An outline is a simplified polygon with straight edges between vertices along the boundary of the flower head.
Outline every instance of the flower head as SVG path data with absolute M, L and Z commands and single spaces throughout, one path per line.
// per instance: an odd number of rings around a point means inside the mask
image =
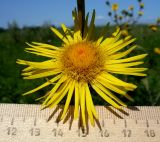
M 134 6 L 132 5 L 127 8 L 132 11 L 134 8 Z
M 131 83 L 126 82 L 121 80 L 113 74 L 118 74 L 140 76 L 146 76 L 143 72 L 147 69 L 145 68 L 134 67 L 144 63 L 138 60 L 142 59 L 147 55 L 145 54 L 129 57 L 128 56 L 137 46 L 133 44 L 130 48 L 126 48 L 136 40 L 128 36 L 120 40 L 121 32 L 118 28 L 116 32 L 114 32 L 110 38 L 104 38 L 104 36 L 101 36 L 97 39 L 95 41 L 93 37 L 95 13 L 94 11 L 91 21 L 90 26 L 86 25 L 84 29 L 84 36 L 82 39 L 82 34 L 78 28 L 77 24 L 78 24 L 76 11 L 73 13 L 75 25 L 75 31 L 73 31 L 68 28 L 62 23 L 62 28 L 65 34 L 61 34 L 58 30 L 52 27 L 51 30 L 62 40 L 63 44 L 59 47 L 49 44 L 42 43 L 32 42 L 32 44 L 27 43 L 30 47 L 25 49 L 28 52 L 41 56 L 47 57 L 48 59 L 42 62 L 37 62 L 22 60 L 18 60 L 17 63 L 27 66 L 23 71 L 22 75 L 24 76 L 24 79 L 28 79 L 47 78 L 47 81 L 43 84 L 32 90 L 23 95 L 27 95 L 35 92 L 49 85 L 53 86 L 51 90 L 44 95 L 41 99 L 45 99 L 42 105 L 43 108 L 52 108 L 56 106 L 65 96 L 67 96 L 63 111 L 61 117 L 61 119 L 65 118 L 71 99 L 74 98 L 74 118 L 78 118 L 80 112 L 81 114 L 84 127 L 86 123 L 86 116 L 87 114 L 92 125 L 94 125 L 94 118 L 98 118 L 98 115 L 95 109 L 94 104 L 92 100 L 92 95 L 90 89 L 93 88 L 97 93 L 101 97 L 107 102 L 114 107 L 119 109 L 123 106 L 127 105 L 116 96 L 119 94 L 123 96 L 132 101 L 133 100 L 127 93 L 127 91 L 133 91 L 137 86 Z
M 138 15 L 141 16 L 145 15 L 144 14 L 142 11 L 138 11 Z
M 154 48 L 154 51 L 155 53 L 160 55 L 160 48 Z
M 152 31 L 156 32 L 158 29 L 156 25 L 152 24 L 148 26 Z
M 127 29 L 123 29 L 122 31 L 121 29 L 121 34 L 125 37 L 129 35 L 129 33 Z
M 119 7 L 120 6 L 116 3 L 112 4 L 112 9 L 113 11 L 117 11 Z
M 142 10 L 144 7 L 144 3 L 140 3 L 139 5 Z

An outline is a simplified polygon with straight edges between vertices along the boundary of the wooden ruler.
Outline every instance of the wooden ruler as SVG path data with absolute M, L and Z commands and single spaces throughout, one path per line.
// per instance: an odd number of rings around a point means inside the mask
M 73 112 L 74 108 L 71 106 L 64 121 L 57 121 L 63 108 L 60 106 L 54 109 L 49 109 L 41 110 L 39 105 L 13 104 L 0 104 L 0 142 L 85 142 L 83 141 L 92 142 L 102 142 L 106 141 L 117 142 L 160 142 L 160 107 L 149 107 L 151 106 L 124 108 L 123 111 L 117 110 L 112 107 L 108 107 L 98 106 L 96 108 L 99 115 L 99 120 L 100 121 L 96 120 L 96 126 L 92 127 L 89 122 L 85 130 L 81 125 L 81 121 L 73 120 Z

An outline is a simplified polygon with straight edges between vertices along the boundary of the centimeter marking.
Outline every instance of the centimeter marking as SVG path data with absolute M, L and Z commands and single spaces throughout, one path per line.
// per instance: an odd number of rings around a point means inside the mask
M 89 121 L 86 128 L 81 127 L 81 119 L 77 120 L 73 120 L 73 112 L 74 108 L 72 107 L 69 108 L 68 113 L 63 121 L 59 121 L 58 119 L 64 107 L 58 106 L 54 109 L 50 109 L 40 110 L 40 105 L 9 104 L 0 104 L 0 142 L 29 142 L 27 141 L 42 142 L 55 141 L 57 142 L 68 141 L 72 142 L 87 141 L 97 142 L 96 141 L 102 142 L 107 140 L 113 142 L 117 141 L 122 142 L 126 141 L 133 142 L 160 142 L 160 107 L 140 107 L 124 108 L 123 111 L 115 109 L 112 107 L 107 107 L 97 106 L 96 108 L 99 115 L 99 120 L 95 120 L 95 127 L 90 126 Z

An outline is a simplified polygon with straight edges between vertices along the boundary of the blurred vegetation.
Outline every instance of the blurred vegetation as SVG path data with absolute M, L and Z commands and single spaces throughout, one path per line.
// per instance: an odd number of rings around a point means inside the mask
M 28 91 L 34 88 L 39 85 L 45 81 L 45 79 L 31 80 L 24 80 L 20 74 L 23 67 L 16 64 L 16 59 L 23 59 L 37 61 L 43 60 L 42 57 L 37 56 L 24 52 L 24 48 L 28 46 L 24 43 L 34 41 L 46 43 L 53 44 L 58 46 L 61 45 L 60 40 L 50 31 L 49 27 L 50 26 L 46 24 L 40 27 L 26 27 L 20 28 L 16 22 L 8 24 L 8 29 L 0 28 L 0 103 L 41 103 L 34 100 L 38 97 L 44 95 L 48 88 L 45 88 L 31 95 L 26 96 L 22 96 L 23 93 Z M 138 48 L 131 54 L 134 55 L 144 53 L 148 53 L 144 66 L 150 68 L 147 72 L 147 77 L 121 76 L 126 81 L 135 83 L 139 87 L 134 91 L 129 93 L 135 100 L 135 102 L 129 102 L 128 105 L 160 105 L 160 55 L 155 53 L 154 50 L 155 47 L 160 47 L 160 32 L 154 32 L 148 29 L 148 25 L 133 25 L 131 33 L 133 37 L 136 37 L 137 39 L 136 43 L 138 44 Z M 95 104 L 103 105 L 104 103 L 100 97 L 93 92 L 93 98 Z M 115 26 L 111 26 L 107 31 L 107 37 L 115 30 Z M 102 32 L 103 26 L 99 26 L 101 27 L 96 27 L 96 33 Z

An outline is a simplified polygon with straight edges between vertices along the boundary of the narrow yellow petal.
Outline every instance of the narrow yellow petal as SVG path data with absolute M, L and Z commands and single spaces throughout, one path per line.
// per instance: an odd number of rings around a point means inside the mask
M 89 86 L 85 84 L 85 91 L 86 103 L 86 107 L 90 121 L 92 126 L 94 126 L 95 125 L 93 116 L 91 106 L 91 104 L 89 100 L 90 97 L 88 93 L 87 92 L 86 87 L 87 87 Z
M 59 93 L 59 96 L 54 100 L 47 103 L 47 107 L 48 106 L 51 108 L 55 107 L 65 96 L 69 90 L 69 89 L 71 85 L 71 83 L 68 84 L 68 85 L 60 95 Z M 51 100 L 52 100 L 52 99 L 51 98 Z
M 107 71 L 112 72 L 112 71 L 115 72 L 113 71 L 120 72 L 126 72 L 131 73 L 142 72 L 147 70 L 147 68 L 125 68 L 119 67 L 118 65 L 116 66 L 111 66 L 107 67 Z
M 104 78 L 100 76 L 96 78 L 97 81 L 107 88 L 117 93 L 122 95 L 126 94 L 126 92 L 122 90 L 117 86 L 115 86 L 108 82 L 109 81 Z
M 60 48 L 49 44 L 36 42 L 33 42 L 31 43 L 37 45 L 35 46 L 34 46 L 28 43 L 25 43 L 32 47 L 38 47 L 36 46 L 40 47 L 47 48 L 54 50 L 63 50 Z
M 103 39 L 103 37 L 101 37 L 97 40 L 96 44 L 99 48 L 100 46 L 98 45 L 100 45 Z
M 54 58 L 53 55 L 44 53 L 34 52 L 26 50 L 25 49 L 26 52 L 34 54 L 40 56 L 51 58 Z
M 139 55 L 127 58 L 123 59 L 115 60 L 108 60 L 108 62 L 109 64 L 122 63 L 136 61 L 144 58 L 148 55 L 146 54 L 142 54 L 140 55 Z
M 71 44 L 72 42 L 73 44 L 73 38 L 71 37 L 71 33 L 72 31 L 63 24 L 61 24 L 63 30 L 65 34 L 65 36 Z
M 135 66 L 145 63 L 143 62 L 128 62 L 130 63 L 117 64 L 109 64 L 108 66 L 107 62 L 105 66 L 107 68 L 111 68 L 116 66 L 117 68 L 121 68 L 128 67 Z
M 53 99 L 57 97 L 53 94 L 58 93 L 56 94 L 60 93 L 59 94 L 64 91 L 62 90 L 67 86 L 68 82 L 67 81 L 67 77 L 66 76 L 62 76 L 51 90 L 48 96 L 44 102 L 43 103 L 43 104 L 47 104 L 45 103 L 47 102 L 52 98 Z
M 27 95 L 35 92 L 47 86 L 56 81 L 62 77 L 62 74 L 60 74 L 56 76 L 47 82 L 41 85 L 34 89 L 23 94 L 23 95 Z
M 21 71 L 23 71 L 24 72 L 31 71 L 35 68 L 31 67 L 27 67 Z
M 141 76 L 146 76 L 146 74 L 142 73 L 136 73 L 130 72 L 118 71 L 111 71 L 111 73 L 121 74 L 128 75 Z
M 127 94 L 123 95 L 129 100 L 133 102 L 134 100 L 132 97 Z
M 86 122 L 85 109 L 85 95 L 84 84 L 81 82 L 79 82 L 79 91 L 81 91 L 80 100 L 80 105 L 81 109 L 82 119 L 83 126 L 86 126 Z
M 120 52 L 115 54 L 110 55 L 110 58 L 113 59 L 118 59 L 128 55 L 130 52 L 131 54 L 131 50 L 132 51 L 138 46 L 136 45 L 133 46 L 125 51 L 124 52 Z
M 63 42 L 68 44 L 68 40 L 56 29 L 52 27 L 50 29 L 60 38 Z
M 123 43 L 119 45 L 119 44 L 116 46 L 112 46 L 114 47 L 109 49 L 111 50 L 107 51 L 108 54 L 112 54 L 122 49 L 131 43 L 135 41 L 135 39 L 131 39 L 131 40 L 125 42 L 121 42 Z M 115 44 L 116 44 L 116 43 L 115 42 Z
M 114 101 L 102 92 L 96 85 L 97 84 L 92 84 L 94 83 L 91 84 L 94 90 L 107 102 L 116 108 L 121 109 L 121 106 L 120 106 Z
M 34 62 L 22 60 L 17 60 L 17 63 L 20 64 L 31 66 L 33 68 L 44 69 L 59 68 L 60 67 L 59 63 L 58 63 L 53 60 L 49 60 L 41 62 Z
M 75 82 L 75 104 L 74 115 L 74 119 L 77 119 L 78 118 L 79 110 L 79 106 L 80 96 L 79 89 L 78 82 Z
M 121 80 L 106 72 L 104 73 L 102 72 L 101 76 L 105 78 L 111 82 L 109 83 L 111 83 L 117 86 L 123 86 L 128 87 L 133 89 L 137 88 L 137 86 L 133 84 L 125 82 Z
M 45 102 L 43 102 L 42 106 L 47 107 L 48 107 L 48 106 L 52 108 L 53 107 L 59 103 L 67 93 L 69 90 L 69 88 L 71 84 L 69 80 L 68 80 L 62 84 L 60 89 L 56 92 L 52 94 L 48 94 L 50 95 L 46 98 L 50 101 L 46 101 L 45 99 Z M 50 97 L 49 99 L 47 98 Z
M 114 95 L 106 88 L 100 84 L 101 83 L 96 82 L 96 86 L 107 95 L 121 105 L 126 107 L 127 105 Z
M 113 33 L 113 37 L 109 38 L 106 38 L 101 44 L 101 46 L 107 48 L 106 46 L 107 46 L 116 42 L 117 40 L 118 42 L 119 37 L 120 39 L 121 33 L 119 29 L 117 29 L 117 31 Z
M 68 30 L 68 28 L 63 24 L 61 24 L 61 26 L 64 32 L 66 33 Z
M 75 81 L 73 81 L 75 80 L 71 81 L 71 86 L 70 86 L 67 98 L 63 111 L 63 112 L 60 119 L 64 119 L 65 115 L 67 111 L 72 97 L 74 90 L 75 85 Z
M 98 115 L 94 106 L 91 95 L 88 84 L 87 84 L 85 89 L 86 91 L 86 92 L 88 99 L 85 101 L 89 101 L 90 106 L 93 114 L 96 119 L 98 119 Z
M 36 72 L 33 72 L 32 75 L 25 77 L 23 78 L 26 79 L 34 79 L 41 78 L 54 75 L 59 74 L 61 72 L 60 69 L 56 69 L 52 70 L 40 70 Z M 22 73 L 22 75 L 25 75 L 25 73 Z
M 75 32 L 73 36 L 74 36 L 74 42 L 82 41 L 81 33 L 82 32 L 79 31 Z

